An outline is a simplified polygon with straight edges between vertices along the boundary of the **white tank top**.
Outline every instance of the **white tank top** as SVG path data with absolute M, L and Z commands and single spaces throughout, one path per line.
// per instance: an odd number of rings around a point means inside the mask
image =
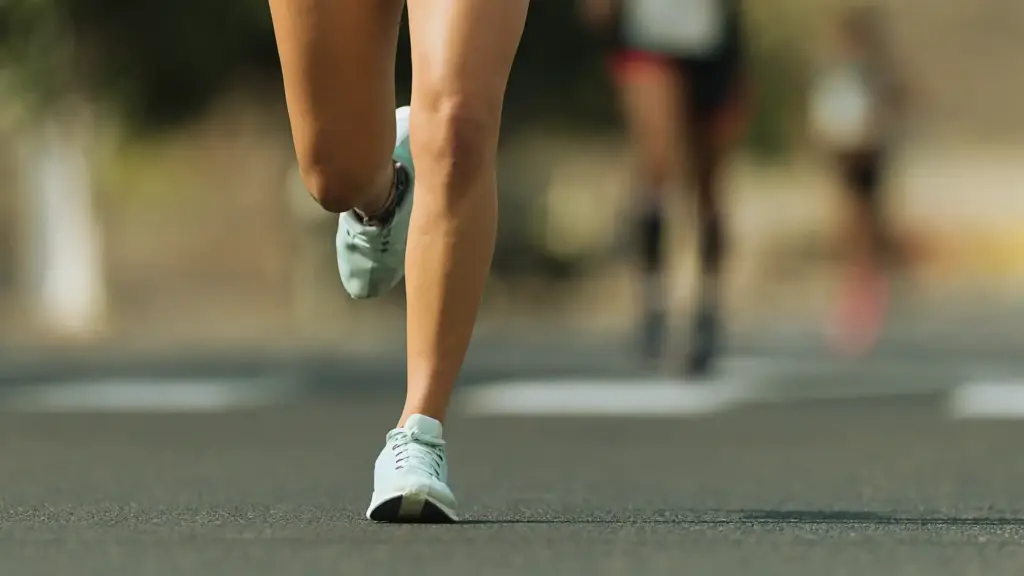
M 714 52 L 724 40 L 727 15 L 723 0 L 624 0 L 623 10 L 624 30 L 627 41 L 634 47 L 690 57 L 702 56 Z
M 878 143 L 878 102 L 873 88 L 860 70 L 853 66 L 841 66 L 826 71 L 817 78 L 813 85 L 810 97 L 809 123 L 819 138 L 825 141 L 828 145 L 839 149 L 854 150 L 873 145 Z

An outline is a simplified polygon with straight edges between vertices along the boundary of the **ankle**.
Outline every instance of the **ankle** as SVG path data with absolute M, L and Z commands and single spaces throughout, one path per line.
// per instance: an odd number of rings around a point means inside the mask
M 404 168 L 398 163 L 392 162 L 388 170 L 380 176 L 379 185 L 375 188 L 378 192 L 366 202 L 356 207 L 354 211 L 366 224 L 372 224 L 383 225 L 389 223 L 393 217 L 405 188 L 407 180 L 407 174 Z
M 415 415 L 424 416 L 434 419 L 443 425 L 445 422 L 445 411 L 442 409 L 431 409 L 418 407 L 416 408 L 406 408 L 403 412 L 397 424 L 397 428 L 403 428 L 409 418 Z

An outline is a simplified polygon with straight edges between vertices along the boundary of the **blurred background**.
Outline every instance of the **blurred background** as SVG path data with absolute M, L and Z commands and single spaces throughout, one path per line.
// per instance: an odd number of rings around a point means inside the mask
M 640 282 L 629 214 L 634 204 L 631 151 L 602 48 L 570 0 L 534 1 L 507 97 L 500 155 L 500 231 L 491 284 L 449 421 L 453 484 L 471 524 L 451 530 L 381 530 L 362 521 L 374 459 L 402 401 L 404 376 L 403 290 L 378 300 L 353 302 L 339 284 L 334 252 L 336 217 L 319 210 L 298 181 L 267 3 L 242 0 L 0 0 L 0 574 L 58 574 L 284 574 L 391 573 L 496 574 L 675 574 L 681 565 L 706 574 L 1018 574 L 1024 562 L 1024 461 L 1018 457 L 1024 408 L 1024 137 L 1024 2 L 1009 0 L 894 0 L 877 2 L 895 64 L 910 96 L 885 164 L 883 203 L 892 265 L 888 313 L 877 345 L 851 362 L 827 343 L 838 310 L 844 305 L 856 213 L 834 154 L 822 146 L 817 96 L 833 33 L 851 3 L 840 0 L 744 0 L 754 110 L 742 142 L 724 167 L 721 192 L 730 245 L 722 296 L 727 332 L 723 378 L 707 383 L 639 377 L 636 343 Z M 684 355 L 698 290 L 696 213 L 690 193 L 669 202 L 671 356 Z M 408 33 L 403 27 L 397 77 L 398 101 L 409 101 Z M 878 298 L 852 316 L 878 313 Z
M 167 348 L 312 347 L 326 351 L 377 346 L 372 338 L 346 338 L 354 329 L 394 345 L 402 343 L 402 292 L 381 301 L 355 303 L 343 294 L 332 255 L 335 220 L 308 199 L 296 176 L 270 20 L 263 4 L 237 1 L 155 0 L 151 2 L 23 0 L 0 5 L 0 347 L 126 346 Z M 1024 25 L 1024 6 L 999 0 L 914 1 L 883 3 L 895 54 L 915 85 L 912 115 L 892 163 L 885 196 L 903 262 L 893 306 L 924 334 L 920 322 L 988 331 L 1022 300 L 1024 274 L 1024 119 L 1020 53 L 1014 39 Z M 601 52 L 569 1 L 534 4 L 508 93 L 502 148 L 500 240 L 479 333 L 520 329 L 526 337 L 561 330 L 618 336 L 632 330 L 637 307 L 628 229 L 609 236 L 630 200 L 629 153 Z M 840 1 L 770 0 L 747 3 L 746 17 L 757 106 L 743 146 L 730 160 L 724 187 L 732 246 L 726 297 L 731 333 L 772 339 L 782 332 L 817 337 L 834 304 L 841 257 L 842 184 L 830 162 L 811 145 L 805 113 L 814 62 Z M 691 207 L 680 201 L 672 228 L 672 312 L 684 318 L 692 303 L 694 257 Z M 407 101 L 409 86 L 408 36 L 403 32 L 398 75 L 399 102 Z

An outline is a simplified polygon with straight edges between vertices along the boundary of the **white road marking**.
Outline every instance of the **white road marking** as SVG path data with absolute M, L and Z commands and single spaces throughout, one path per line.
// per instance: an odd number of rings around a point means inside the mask
M 772 395 L 767 393 L 762 399 L 766 402 L 779 403 L 792 403 L 802 401 L 817 401 L 868 400 L 914 396 L 925 396 L 943 393 L 953 389 L 954 381 L 947 379 L 906 379 L 900 380 L 886 379 L 881 382 L 866 378 L 860 381 L 838 385 L 826 382 L 803 386 L 790 386 Z
M 0 409 L 24 412 L 74 413 L 101 412 L 219 412 L 270 405 L 285 400 L 296 391 L 283 385 L 252 379 L 184 379 L 180 380 L 162 379 L 112 379 L 105 380 L 33 385 L 6 391 L 0 399 Z
M 1024 379 L 1005 379 L 967 382 L 955 390 L 952 395 L 950 406 L 953 417 L 957 419 L 1024 419 Z
M 512 379 L 473 386 L 460 391 L 455 399 L 455 406 L 464 413 L 476 416 L 579 416 L 602 417 L 652 417 L 695 416 L 722 412 L 744 402 L 757 400 L 770 394 L 768 389 L 772 377 L 782 368 L 776 359 L 761 357 L 733 357 L 724 359 L 719 366 L 719 376 L 697 381 L 671 377 L 652 377 L 612 378 L 590 377 L 519 380 Z
M 611 417 L 644 416 L 649 417 L 699 415 L 720 412 L 734 406 L 753 395 L 752 389 L 737 382 L 690 383 L 680 380 L 619 380 L 580 379 L 572 380 L 508 381 L 473 387 L 463 392 L 458 399 L 463 411 L 475 416 L 604 416 Z

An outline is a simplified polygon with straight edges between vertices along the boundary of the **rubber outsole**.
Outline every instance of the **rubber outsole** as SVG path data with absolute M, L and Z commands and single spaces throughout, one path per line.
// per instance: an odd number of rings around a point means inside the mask
M 457 522 L 456 518 L 428 499 L 398 496 L 382 502 L 372 508 L 368 515 L 369 519 L 376 522 L 393 523 L 411 523 L 444 524 Z

